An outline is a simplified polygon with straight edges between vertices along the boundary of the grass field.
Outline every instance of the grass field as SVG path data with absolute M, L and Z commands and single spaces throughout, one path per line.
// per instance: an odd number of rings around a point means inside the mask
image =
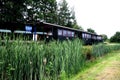
M 114 52 L 105 56 L 101 58 L 100 58 L 95 62 L 94 63 L 91 67 L 81 72 L 70 80 L 120 80 L 120 51 L 115 51 L 117 52 Z

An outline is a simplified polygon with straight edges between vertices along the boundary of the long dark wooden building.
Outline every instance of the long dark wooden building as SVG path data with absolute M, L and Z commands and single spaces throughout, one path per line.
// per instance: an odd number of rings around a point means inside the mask
M 85 44 L 92 44 L 104 41 L 102 40 L 102 36 L 100 35 L 95 34 L 84 31 L 79 30 L 75 29 L 62 26 L 49 23 L 43 22 L 42 22 L 26 23 L 26 24 L 18 22 L 0 22 L 0 31 L 1 37 L 5 36 L 2 34 L 7 33 L 8 35 L 13 34 L 17 36 L 19 36 L 21 34 L 24 36 L 29 36 L 29 40 L 44 40 L 44 39 L 49 41 L 50 40 L 54 39 L 55 40 L 60 40 L 60 41 L 68 39 L 71 40 L 77 38 L 82 39 Z

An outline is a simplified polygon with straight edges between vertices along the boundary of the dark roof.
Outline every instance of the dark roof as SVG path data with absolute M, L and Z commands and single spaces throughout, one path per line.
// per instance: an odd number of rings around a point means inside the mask
M 88 32 L 86 31 L 76 29 L 63 26 L 54 24 L 49 23 L 45 22 L 40 22 L 40 24 L 46 25 L 54 27 L 62 28 L 75 31 L 84 32 L 85 33 L 97 35 L 98 34 Z
M 20 31 L 20 29 L 24 30 L 24 27 L 21 26 L 29 25 L 33 25 L 31 26 L 35 25 L 37 26 L 38 25 L 44 25 L 50 27 L 54 27 L 61 28 L 74 31 L 82 32 L 90 34 L 97 35 L 97 34 L 92 33 L 85 31 L 80 30 L 67 27 L 55 24 L 47 23 L 48 22 L 43 22 L 39 21 L 38 23 L 38 21 L 34 23 L 29 22 L 26 24 L 25 24 L 21 22 L 0 22 L 0 29 L 6 29 L 4 28 L 12 30 L 13 29 L 19 29 Z M 41 27 L 36 27 L 39 29 Z M 18 27 L 19 25 L 20 27 Z M 99 34 L 98 36 L 100 36 Z

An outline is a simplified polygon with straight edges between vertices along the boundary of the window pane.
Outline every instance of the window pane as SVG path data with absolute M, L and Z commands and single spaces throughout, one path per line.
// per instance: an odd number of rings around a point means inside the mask
M 58 29 L 58 35 L 61 36 L 62 36 L 62 30 Z

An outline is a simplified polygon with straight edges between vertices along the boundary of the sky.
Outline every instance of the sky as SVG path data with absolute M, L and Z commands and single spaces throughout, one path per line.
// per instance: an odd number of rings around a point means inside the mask
M 85 31 L 89 28 L 91 28 L 98 34 L 106 34 L 108 37 L 109 38 L 114 35 L 117 31 L 120 31 L 120 0 L 66 0 L 68 3 L 70 8 L 73 7 L 74 7 L 75 14 L 77 21 L 78 25 L 82 26 Z M 57 0 L 58 2 L 61 0 Z

